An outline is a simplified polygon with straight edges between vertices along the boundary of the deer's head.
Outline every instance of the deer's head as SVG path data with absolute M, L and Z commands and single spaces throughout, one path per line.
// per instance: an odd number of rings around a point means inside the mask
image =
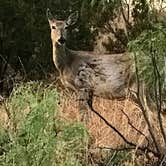
M 62 21 L 63 20 L 58 20 L 54 17 L 53 16 L 50 11 L 51 10 L 47 9 L 47 16 L 49 23 L 51 31 L 51 38 L 53 43 L 57 43 L 58 42 L 60 44 L 64 44 L 66 40 L 67 36 L 67 32 L 68 28 L 75 24 L 78 18 L 78 12 L 73 13 L 66 19 L 68 20 Z

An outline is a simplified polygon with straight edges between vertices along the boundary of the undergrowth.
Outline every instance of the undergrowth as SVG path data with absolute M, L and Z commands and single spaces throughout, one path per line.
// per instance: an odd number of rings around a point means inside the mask
M 165 45 L 166 41 L 166 24 L 161 24 L 157 23 L 159 24 L 154 24 L 150 30 L 146 30 L 141 33 L 137 38 L 129 43 L 129 50 L 135 53 L 135 57 L 136 65 L 138 69 L 138 76 L 140 80 L 145 82 L 151 97 L 155 97 L 155 90 L 156 86 L 159 86 L 162 90 L 161 94 L 165 100 L 166 90 L 166 49 Z
M 126 152 L 114 152 L 106 150 L 101 152 L 97 158 L 95 154 L 91 154 L 89 147 L 90 147 L 90 138 L 86 128 L 82 123 L 75 122 L 71 122 L 67 121 L 62 112 L 58 111 L 60 105 L 59 105 L 61 94 L 60 96 L 55 87 L 48 87 L 39 82 L 29 82 L 16 86 L 13 91 L 9 98 L 5 103 L 9 118 L 9 122 L 8 127 L 4 128 L 0 127 L 0 165 L 3 166 L 79 166 L 102 165 L 106 165 L 110 166 L 115 165 L 120 166 L 126 161 L 130 161 L 130 153 Z
M 82 166 L 84 161 L 88 139 L 88 134 L 84 126 L 80 123 L 69 123 L 64 119 L 62 114 L 58 112 L 59 95 L 55 88 L 47 87 L 43 86 L 42 83 L 36 82 L 37 83 L 32 82 L 17 86 L 13 91 L 10 97 L 6 103 L 7 107 L 10 117 L 10 126 L 6 129 L 1 129 L 0 134 L 0 165 L 5 166 L 50 166 L 54 165 L 59 166 Z

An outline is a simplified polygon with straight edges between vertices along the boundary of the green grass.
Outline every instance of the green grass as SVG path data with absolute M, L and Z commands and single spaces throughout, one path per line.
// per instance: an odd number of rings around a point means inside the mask
M 107 160 L 106 165 L 109 166 L 120 166 L 124 164 L 125 162 L 129 162 L 127 163 L 131 162 L 132 155 L 130 151 L 125 150 L 123 151 L 110 151 L 107 157 Z
M 20 85 L 15 88 L 7 102 L 8 110 L 11 115 L 10 123 L 10 128 L 6 130 L 2 129 L 0 132 L 0 148 L 1 152 L 0 159 L 0 165 L 5 166 L 50 166 L 54 165 L 59 166 L 79 166 L 83 165 L 88 139 L 88 135 L 86 130 L 84 126 L 80 123 L 69 123 L 63 119 L 61 114 L 58 110 L 59 95 L 55 88 L 47 87 L 43 86 L 43 84 L 38 82 L 32 82 Z

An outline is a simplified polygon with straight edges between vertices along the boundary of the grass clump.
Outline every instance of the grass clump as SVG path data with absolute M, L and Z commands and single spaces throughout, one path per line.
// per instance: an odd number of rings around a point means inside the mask
M 85 128 L 82 124 L 76 123 L 71 124 L 64 120 L 58 111 L 59 95 L 55 88 L 50 88 L 45 87 L 42 83 L 36 82 L 32 82 L 23 84 L 16 87 L 10 97 L 6 104 L 7 104 L 8 110 L 10 114 L 10 126 L 8 129 L 0 131 L 0 148 L 1 152 L 0 157 L 0 165 L 5 166 L 30 166 L 50 166 L 54 165 L 59 166 L 69 166 L 76 165 L 80 166 L 83 164 L 84 156 L 87 144 L 88 136 L 87 132 Z

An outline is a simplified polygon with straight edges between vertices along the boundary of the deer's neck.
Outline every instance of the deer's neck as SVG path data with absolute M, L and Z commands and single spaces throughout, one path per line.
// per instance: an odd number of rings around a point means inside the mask
M 62 45 L 58 43 L 52 43 L 53 45 L 53 60 L 56 67 L 61 73 L 62 71 L 67 64 L 67 62 L 69 58 L 66 54 L 66 52 L 65 45 Z
M 53 50 L 52 49 L 53 53 L 53 60 L 54 64 L 58 70 L 57 58 L 57 55 L 56 50 L 57 50 L 56 46 L 54 42 L 52 42 Z

